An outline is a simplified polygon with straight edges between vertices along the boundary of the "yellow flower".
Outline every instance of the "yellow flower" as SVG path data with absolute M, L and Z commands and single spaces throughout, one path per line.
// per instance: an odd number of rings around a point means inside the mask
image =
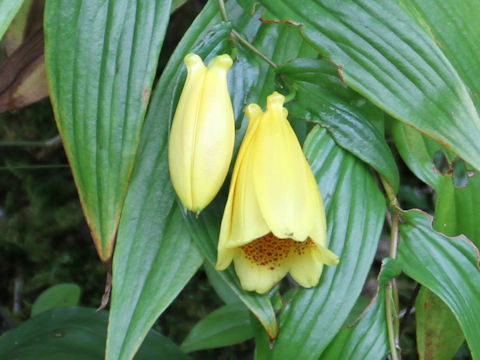
M 193 54 L 188 54 L 184 59 L 188 71 L 186 80 L 174 117 L 171 129 L 169 143 L 169 166 L 170 174 L 174 188 L 185 208 L 199 214 L 215 197 L 224 181 L 228 171 L 233 151 L 235 131 L 233 110 L 227 84 L 227 73 L 232 64 L 232 60 L 229 55 L 221 55 L 212 60 L 206 68 L 200 56 Z
M 316 181 L 294 132 L 287 119 L 287 110 L 283 107 L 284 96 L 275 92 L 267 98 L 267 109 L 265 114 L 257 104 L 251 104 L 246 108 L 249 124 L 235 163 L 228 198 L 221 225 L 216 268 L 223 271 L 233 260 L 236 272 L 244 289 L 261 293 L 265 293 L 288 273 L 303 287 L 312 287 L 318 283 L 324 264 L 333 265 L 338 264 L 338 257 L 326 247 L 326 221 L 322 199 Z

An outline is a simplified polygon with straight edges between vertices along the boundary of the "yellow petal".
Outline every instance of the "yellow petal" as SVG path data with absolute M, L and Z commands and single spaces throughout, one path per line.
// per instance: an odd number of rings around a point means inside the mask
M 267 292 L 287 274 L 288 270 L 287 264 L 283 262 L 275 266 L 268 266 L 260 265 L 246 257 L 244 252 L 238 251 L 234 258 L 235 270 L 243 288 L 248 291 L 255 291 L 258 293 L 262 294 Z
M 267 110 L 259 122 L 254 145 L 254 164 L 253 168 L 255 188 L 258 201 L 263 217 L 273 233 L 280 238 L 291 238 L 298 241 L 303 241 L 307 239 L 313 227 L 315 201 L 311 193 L 310 181 L 308 177 L 306 160 L 295 134 L 284 114 L 283 102 L 285 97 L 276 92 L 267 98 Z
M 219 239 L 218 250 L 218 257 L 216 267 L 219 270 L 226 268 L 230 263 L 234 254 L 233 247 L 237 247 L 264 235 L 269 232 L 268 227 L 263 219 L 259 210 L 254 191 L 250 169 L 250 162 L 251 145 L 257 125 L 257 121 L 263 112 L 258 105 L 251 105 L 245 109 L 250 122 L 237 156 L 231 180 L 229 194 L 222 221 Z
M 204 79 L 207 69 L 198 55 L 192 54 L 188 54 L 184 59 L 187 69 L 187 78 L 179 100 L 172 124 L 169 141 L 169 167 L 171 179 L 176 192 L 185 208 L 192 209 L 193 205 L 191 185 L 192 154 L 195 152 L 195 132 L 198 110 L 200 106 L 201 98 L 198 94 L 202 93 Z
M 220 55 L 215 58 L 209 66 L 205 76 L 195 133 L 195 150 L 192 163 L 192 198 L 195 212 L 199 212 L 212 201 L 222 185 L 228 172 L 233 151 L 235 133 L 234 124 L 234 116 L 227 83 L 227 72 L 233 63 L 229 55 Z
M 232 64 L 231 58 L 227 55 L 219 55 L 210 63 L 209 68 L 205 67 L 200 57 L 194 54 L 188 54 L 184 59 L 188 72 L 186 81 L 179 101 L 172 125 L 169 144 L 169 167 L 173 185 L 184 207 L 198 214 L 204 207 L 208 205 L 218 192 L 227 174 L 233 150 L 234 140 L 234 116 L 227 84 L 227 73 Z
M 323 269 L 323 264 L 320 259 L 320 251 L 310 240 L 301 244 L 305 244 L 309 243 L 310 246 L 306 246 L 300 251 L 293 251 L 289 260 L 289 273 L 298 284 L 307 288 L 312 287 L 317 285 Z

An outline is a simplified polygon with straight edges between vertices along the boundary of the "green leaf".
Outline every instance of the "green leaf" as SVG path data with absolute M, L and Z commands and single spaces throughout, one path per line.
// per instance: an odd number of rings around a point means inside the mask
M 24 0 L 6 0 L 0 2 L 0 40 L 2 39 L 5 32 L 8 28 L 12 20 L 21 6 Z
M 198 322 L 192 329 L 180 347 L 183 351 L 188 353 L 193 351 L 227 346 L 239 343 L 253 337 L 253 331 L 250 323 L 249 310 L 241 303 L 235 303 L 226 305 L 214 311 Z
M 434 228 L 438 231 L 450 236 L 455 236 L 463 234 L 476 244 L 480 248 L 480 229 L 478 225 L 478 215 L 480 211 L 480 174 L 475 171 L 475 175 L 469 179 L 467 187 L 462 188 L 458 188 L 454 185 L 451 174 L 442 176 L 437 186 L 437 195 L 435 207 L 435 217 Z
M 480 64 L 478 60 L 480 57 L 480 43 L 476 40 L 480 38 L 480 28 L 476 24 L 480 10 L 480 2 L 473 0 L 467 0 L 459 2 L 453 1 L 417 0 L 409 1 L 401 0 L 397 0 L 414 18 L 430 32 L 432 37 L 439 45 L 443 53 L 445 54 L 468 87 L 469 93 L 475 104 L 478 110 L 480 107 L 480 100 L 479 96 L 480 84 Z
M 417 348 L 420 360 L 452 360 L 464 341 L 464 337 L 456 319 L 448 307 L 432 292 L 426 288 L 422 287 L 416 299 L 415 308 Z
M 434 231 L 431 226 L 432 218 L 421 211 L 414 210 L 401 213 L 405 222 L 399 225 L 401 241 L 398 250 L 398 261 L 407 275 L 433 292 L 448 306 L 455 316 L 466 338 L 474 359 L 480 359 L 480 344 L 477 339 L 480 333 L 480 322 L 476 321 L 480 318 L 480 278 L 479 263 L 480 255 L 478 249 L 464 237 L 450 238 Z
M 258 319 L 251 314 L 250 315 L 250 320 L 252 329 L 254 333 L 255 339 L 255 345 L 254 360 L 273 360 L 272 342 L 265 331 Z
M 201 264 L 203 260 L 184 225 L 169 177 L 167 152 L 169 122 L 173 112 L 172 100 L 182 67 L 183 54 L 176 50 L 161 77 L 153 95 L 151 104 L 144 125 L 137 159 L 120 224 L 113 264 L 113 280 L 112 299 L 107 348 L 107 359 L 131 359 L 134 355 L 151 326 L 182 289 Z M 214 24 L 217 14 L 214 7 L 208 6 L 191 27 L 179 46 L 201 54 L 214 48 L 221 42 L 228 38 L 230 28 L 227 24 L 219 26 L 203 39 L 198 35 Z M 203 40 L 197 42 L 197 36 Z
M 53 286 L 42 292 L 32 305 L 31 314 L 32 317 L 36 316 L 41 313 L 55 308 L 66 306 L 76 306 L 80 300 L 81 289 L 78 285 L 74 284 L 66 284 L 58 284 Z
M 360 294 L 374 258 L 384 221 L 385 201 L 376 184 L 367 166 L 348 152 L 339 147 L 324 129 L 317 126 L 311 131 L 304 145 L 304 150 L 319 184 L 327 212 L 328 247 L 340 257 L 340 263 L 336 266 L 326 267 L 318 285 L 311 289 L 299 289 L 292 302 L 280 315 L 281 330 L 274 349 L 274 359 L 317 359 L 341 328 Z
M 32 356 L 37 360 L 104 360 L 105 343 L 108 314 L 105 310 L 98 312 L 94 309 L 78 307 L 62 307 L 43 313 L 27 321 L 16 328 L 7 332 L 0 337 L 0 358 L 11 360 L 32 360 Z M 154 360 L 189 359 L 175 344 L 155 331 L 151 331 L 135 360 Z
M 47 1 L 45 12 L 45 61 L 52 103 L 57 123 L 72 170 L 86 218 L 91 230 L 100 258 L 106 263 L 110 260 L 121 214 L 135 160 L 145 113 L 148 103 L 159 54 L 168 22 L 170 10 L 170 0 L 139 2 L 132 0 L 105 1 L 95 0 L 74 3 L 57 0 Z
M 436 188 L 441 176 L 438 171 L 436 171 L 433 160 L 434 154 L 445 149 L 442 145 L 428 138 L 415 129 L 400 122 L 394 122 L 392 128 L 395 144 L 403 160 L 412 172 L 421 180 L 432 187 Z
M 385 286 L 392 279 L 398 276 L 402 273 L 402 268 L 398 261 L 392 258 L 387 257 L 383 259 L 382 264 L 382 270 L 378 278 L 378 282 L 380 286 Z
M 480 121 L 468 91 L 456 71 L 435 42 L 406 12 L 393 1 L 381 2 L 375 0 L 319 1 L 308 0 L 303 2 L 300 8 L 296 0 L 262 0 L 261 3 L 273 14 L 282 20 L 300 24 L 302 33 L 321 53 L 337 65 L 345 83 L 395 118 L 414 127 L 452 150 L 476 168 L 480 168 Z
M 162 172 L 167 181 L 159 181 L 147 187 L 132 181 L 132 190 L 127 197 L 125 212 L 120 225 L 119 236 L 113 264 L 113 284 L 107 346 L 107 359 L 132 359 L 149 330 L 158 317 L 175 298 L 201 265 L 203 260 L 196 247 L 191 241 L 189 235 L 184 226 L 181 213 L 177 206 L 172 207 L 172 196 L 167 172 Z M 145 200 L 143 208 L 138 201 Z M 153 197 L 156 202 L 146 200 Z M 141 214 L 137 219 L 134 214 Z M 170 194 L 170 203 L 167 199 Z M 161 192 L 166 190 L 166 194 Z
M 395 189 L 398 190 L 399 182 L 398 170 L 391 151 L 386 142 L 383 135 L 375 126 L 368 117 L 363 114 L 361 106 L 368 105 L 366 100 L 351 90 L 346 88 L 338 77 L 337 68 L 325 60 L 300 59 L 278 69 L 279 73 L 283 74 L 291 85 L 296 91 L 295 101 L 287 105 L 293 116 L 294 116 L 318 123 L 323 127 L 327 129 L 338 144 L 373 167 L 380 173 L 385 176 Z
M 204 264 L 204 269 L 206 273 L 209 282 L 216 292 L 218 296 L 222 299 L 224 303 L 229 304 L 236 303 L 240 301 L 239 297 L 236 294 L 228 285 L 222 278 L 211 263 L 206 260 Z
M 342 329 L 334 338 L 320 358 L 322 360 L 355 359 L 384 360 L 389 350 L 387 329 L 385 313 L 385 291 L 383 287 L 380 287 L 379 292 L 374 302 L 367 307 L 366 311 L 358 321 L 357 323 L 352 326 Z

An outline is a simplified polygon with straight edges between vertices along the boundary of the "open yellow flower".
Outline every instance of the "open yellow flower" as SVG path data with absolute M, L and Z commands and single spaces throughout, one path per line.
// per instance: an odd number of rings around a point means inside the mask
M 218 192 L 224 181 L 229 168 L 233 151 L 235 133 L 233 108 L 228 90 L 227 79 L 227 73 L 232 64 L 232 60 L 229 55 L 222 55 L 215 57 L 207 68 L 200 57 L 195 54 L 188 54 L 184 59 L 188 71 L 186 81 L 179 100 L 172 124 L 169 142 L 169 166 L 170 174 L 174 188 L 185 208 L 198 214 L 210 203 Z
M 233 260 L 236 272 L 244 289 L 261 293 L 265 293 L 288 273 L 303 287 L 312 287 L 318 283 L 324 264 L 333 265 L 338 264 L 338 257 L 326 247 L 326 221 L 322 199 L 316 181 L 294 132 L 287 119 L 287 110 L 283 107 L 284 96 L 275 92 L 267 98 L 267 109 L 264 113 L 258 105 L 252 104 L 246 108 L 246 113 L 249 118 L 249 125 L 238 154 L 231 181 L 229 194 L 221 225 L 216 268 L 223 271 Z

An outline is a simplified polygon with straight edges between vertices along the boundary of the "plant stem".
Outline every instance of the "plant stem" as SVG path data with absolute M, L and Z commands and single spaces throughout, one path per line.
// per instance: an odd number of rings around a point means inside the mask
M 262 53 L 254 46 L 239 34 L 236 30 L 232 29 L 231 34 L 232 37 L 235 38 L 246 47 L 251 51 L 261 58 L 271 66 L 275 68 L 279 67 L 271 60 Z M 227 22 L 229 21 L 224 2 L 224 0 L 218 0 L 218 4 L 220 13 L 223 21 Z
M 390 349 L 392 360 L 399 360 L 400 356 L 397 350 L 399 343 L 399 319 L 398 315 L 399 311 L 399 301 L 397 285 L 395 279 L 391 279 L 387 284 L 386 309 L 386 317 L 388 334 Z M 382 176 L 380 176 L 382 184 L 393 211 L 392 218 L 390 243 L 389 252 L 389 257 L 393 259 L 397 258 L 397 252 L 399 236 L 399 223 L 400 215 L 396 208 L 398 207 L 398 202 L 393 188 L 389 182 Z
M 399 356 L 397 352 L 395 336 L 394 331 L 394 326 L 392 320 L 393 315 L 392 308 L 392 303 L 391 299 L 392 291 L 391 282 L 387 283 L 386 304 L 386 316 L 388 336 L 391 356 L 392 360 L 399 360 Z
M 254 46 L 239 34 L 236 30 L 232 29 L 231 34 L 236 39 L 251 51 L 261 58 L 271 66 L 271 67 L 276 68 L 279 66 L 276 64 L 262 53 Z
M 218 0 L 218 4 L 220 12 L 222 19 L 224 22 L 228 22 L 229 21 L 228 18 L 225 7 L 224 1 L 222 0 Z

